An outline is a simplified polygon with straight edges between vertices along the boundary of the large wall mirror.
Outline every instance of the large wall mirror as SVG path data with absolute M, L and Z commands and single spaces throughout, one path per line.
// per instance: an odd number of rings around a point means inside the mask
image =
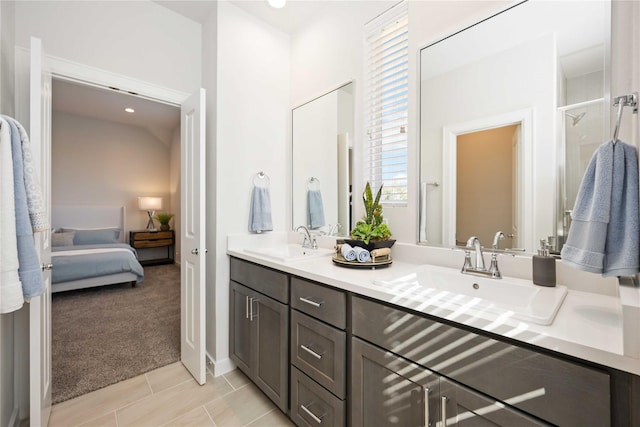
M 541 239 L 547 239 L 559 252 L 570 225 L 570 214 L 583 173 L 592 154 L 599 145 L 609 138 L 610 95 L 609 90 L 611 4 L 607 1 L 541 1 L 531 0 L 512 7 L 490 18 L 424 48 L 420 53 L 420 219 L 419 242 L 445 246 L 464 245 L 470 236 L 478 236 L 484 246 L 490 247 L 497 230 L 508 236 L 499 247 L 535 251 Z
M 292 110 L 292 227 L 305 225 L 313 232 L 342 236 L 347 235 L 351 227 L 351 166 L 352 138 L 354 127 L 353 83 L 348 83 Z

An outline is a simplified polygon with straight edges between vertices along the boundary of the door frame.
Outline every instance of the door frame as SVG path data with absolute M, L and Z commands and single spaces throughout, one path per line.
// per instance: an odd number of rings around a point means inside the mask
M 54 78 L 70 81 L 101 88 L 118 87 L 123 94 L 130 92 L 138 96 L 152 101 L 159 102 L 180 108 L 183 103 L 189 98 L 191 94 L 161 86 L 101 69 L 49 55 L 45 55 L 49 71 Z M 204 329 L 206 324 L 206 316 L 202 315 L 200 322 L 200 327 Z M 181 317 L 185 315 L 181 311 Z

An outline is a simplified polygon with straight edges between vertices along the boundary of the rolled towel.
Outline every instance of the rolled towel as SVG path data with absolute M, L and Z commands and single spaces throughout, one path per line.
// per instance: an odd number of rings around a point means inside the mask
M 359 247 L 354 247 L 355 252 L 357 261 L 362 263 L 371 261 L 371 255 L 369 251 L 363 248 Z
M 378 249 L 374 249 L 372 252 L 371 250 L 371 257 L 375 259 L 376 258 L 386 256 L 390 256 L 391 252 L 391 249 L 389 248 L 382 248 Z
M 349 245 L 345 243 L 344 245 L 343 243 L 340 249 L 343 257 L 346 261 L 354 261 L 356 258 L 356 252 L 354 248 Z

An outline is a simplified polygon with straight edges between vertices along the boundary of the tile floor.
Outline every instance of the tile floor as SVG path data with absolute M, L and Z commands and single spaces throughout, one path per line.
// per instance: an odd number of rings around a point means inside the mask
M 238 427 L 242 426 L 263 427 L 293 427 L 291 421 L 238 370 L 214 379 L 209 373 L 205 386 L 199 386 L 179 361 L 150 372 L 53 406 L 48 427 L 130 427 L 173 426 L 196 427 Z

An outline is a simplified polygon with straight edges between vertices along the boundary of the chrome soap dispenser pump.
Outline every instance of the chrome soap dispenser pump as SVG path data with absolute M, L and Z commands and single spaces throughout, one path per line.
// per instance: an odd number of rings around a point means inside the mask
M 533 283 L 540 286 L 551 287 L 556 287 L 556 261 L 554 257 L 549 254 L 549 245 L 546 240 L 542 239 L 540 241 L 540 247 L 538 251 L 538 255 L 534 255 L 532 258 L 532 271 Z

